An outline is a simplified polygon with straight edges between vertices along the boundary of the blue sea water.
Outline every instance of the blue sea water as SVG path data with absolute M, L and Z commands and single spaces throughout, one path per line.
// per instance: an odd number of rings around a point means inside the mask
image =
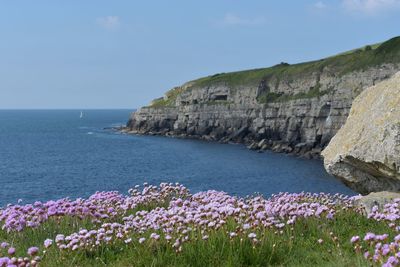
M 130 110 L 86 110 L 81 120 L 79 110 L 0 110 L 0 206 L 22 199 L 24 203 L 68 197 L 87 197 L 96 191 L 109 190 L 117 190 L 124 193 L 133 186 L 145 182 L 156 184 L 163 182 L 181 182 L 193 192 L 211 189 L 220 190 L 236 195 L 243 196 L 257 192 L 267 195 L 283 191 L 296 192 L 304 191 L 355 194 L 351 190 L 325 172 L 321 161 L 303 159 L 283 154 L 276 154 L 271 152 L 261 153 L 250 151 L 241 145 L 231 145 L 192 140 L 150 136 L 137 136 L 121 134 L 104 128 L 125 124 L 128 119 Z

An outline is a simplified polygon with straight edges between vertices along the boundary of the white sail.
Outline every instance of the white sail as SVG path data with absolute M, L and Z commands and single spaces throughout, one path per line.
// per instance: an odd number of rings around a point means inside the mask
M 81 110 L 80 114 L 80 118 L 83 118 L 83 112 Z

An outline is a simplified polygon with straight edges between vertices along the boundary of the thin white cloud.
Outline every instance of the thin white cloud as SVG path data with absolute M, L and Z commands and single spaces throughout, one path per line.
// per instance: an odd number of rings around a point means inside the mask
M 265 23 L 265 19 L 264 17 L 244 18 L 232 13 L 227 13 L 222 20 L 220 24 L 221 24 L 224 26 L 251 26 L 263 24 Z
M 319 10 L 326 9 L 327 7 L 327 6 L 324 2 L 320 1 L 319 1 L 314 4 L 314 8 L 319 9 Z
M 346 11 L 364 14 L 365 15 L 375 15 L 381 12 L 390 10 L 400 8 L 400 0 L 342 0 L 342 5 Z
M 107 30 L 114 30 L 119 28 L 121 23 L 120 18 L 117 16 L 106 16 L 104 17 L 100 17 L 96 19 L 97 24 L 103 28 Z

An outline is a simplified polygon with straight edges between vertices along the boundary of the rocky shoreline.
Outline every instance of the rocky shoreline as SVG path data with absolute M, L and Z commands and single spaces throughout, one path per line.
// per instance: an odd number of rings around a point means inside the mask
M 245 145 L 248 149 L 256 152 L 261 153 L 265 151 L 271 151 L 277 153 L 283 153 L 292 155 L 297 156 L 308 159 L 317 159 L 322 160 L 321 153 L 321 148 L 312 148 L 307 146 L 307 144 L 303 143 L 297 144 L 294 148 L 288 144 L 281 141 L 276 141 L 269 139 L 263 139 L 259 141 L 245 140 L 246 139 L 241 140 L 237 138 L 224 137 L 218 140 L 215 139 L 209 135 L 203 136 L 188 135 L 184 134 L 176 135 L 170 132 L 153 132 L 151 131 L 147 132 L 132 130 L 128 127 L 119 127 L 113 129 L 125 134 L 140 135 L 157 136 L 161 136 L 173 138 L 190 139 L 207 141 L 212 142 L 216 142 L 224 144 L 240 144 Z

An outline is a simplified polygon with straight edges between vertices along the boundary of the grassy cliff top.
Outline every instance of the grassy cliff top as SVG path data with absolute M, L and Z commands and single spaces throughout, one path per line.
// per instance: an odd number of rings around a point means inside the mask
M 333 56 L 318 60 L 302 63 L 295 64 L 281 63 L 272 67 L 217 74 L 205 77 L 189 82 L 185 89 L 177 87 L 167 92 L 164 99 L 160 98 L 152 102 L 151 106 L 155 107 L 164 106 L 169 106 L 174 105 L 177 95 L 187 90 L 221 84 L 224 84 L 232 88 L 238 88 L 248 86 L 257 86 L 261 81 L 273 78 L 282 79 L 294 79 L 301 76 L 309 75 L 313 73 L 322 71 L 326 67 L 339 76 L 355 71 L 366 69 L 375 66 L 386 63 L 400 63 L 400 36 L 398 36 L 379 44 L 369 45 Z

